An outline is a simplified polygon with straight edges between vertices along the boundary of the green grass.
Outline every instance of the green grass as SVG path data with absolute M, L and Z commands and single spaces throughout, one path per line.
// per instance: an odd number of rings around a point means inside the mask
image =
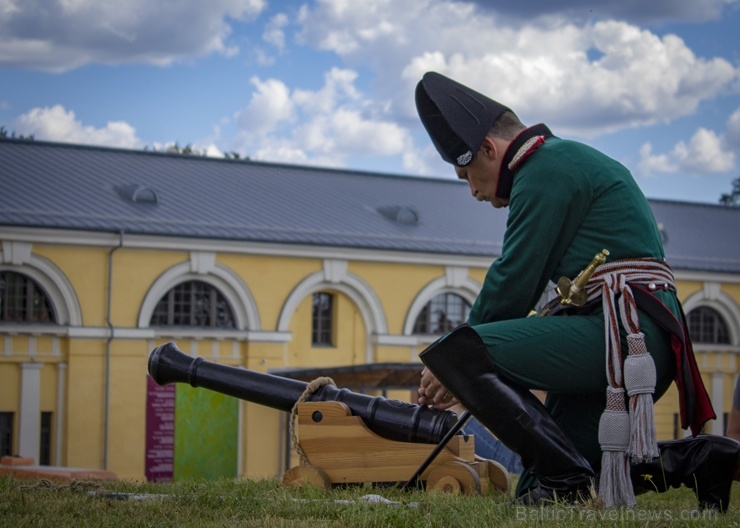
M 366 485 L 324 490 L 313 488 L 286 488 L 276 481 L 219 480 L 170 483 L 146 483 L 126 481 L 97 483 L 77 482 L 62 484 L 45 481 L 22 481 L 0 476 L 0 526 L 17 528 L 32 527 L 253 527 L 317 528 L 392 527 L 418 527 L 422 528 L 523 526 L 570 527 L 613 526 L 683 526 L 740 527 L 740 485 L 735 484 L 735 495 L 727 515 L 696 511 L 696 500 L 692 491 L 685 488 L 662 494 L 649 493 L 639 496 L 637 507 L 632 510 L 598 508 L 591 506 L 574 506 L 525 507 L 511 505 L 510 498 L 495 494 L 476 496 L 459 496 Z M 363 496 L 380 496 L 395 503 L 371 503 L 363 501 Z M 124 495 L 128 500 L 111 498 L 115 493 Z

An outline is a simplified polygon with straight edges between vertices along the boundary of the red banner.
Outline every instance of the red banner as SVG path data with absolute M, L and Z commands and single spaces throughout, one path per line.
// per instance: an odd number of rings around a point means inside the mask
M 173 481 L 175 422 L 175 384 L 159 386 L 151 377 L 147 375 L 146 424 L 146 441 L 145 474 L 147 480 L 152 482 Z

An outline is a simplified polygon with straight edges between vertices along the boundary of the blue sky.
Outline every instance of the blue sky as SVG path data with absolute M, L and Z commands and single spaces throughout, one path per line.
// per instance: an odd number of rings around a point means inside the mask
M 627 165 L 649 198 L 715 203 L 740 174 L 740 0 L 521 0 L 514 2 L 418 0 L 178 0 L 0 0 L 0 125 L 19 134 L 34 134 L 35 139 L 139 149 L 163 149 L 176 142 L 219 157 L 228 151 L 259 160 L 434 177 L 454 177 L 451 167 L 440 160 L 419 123 L 413 101 L 414 87 L 425 71 L 436 69 L 512 107 L 528 125 L 545 121 L 557 135 L 586 141 Z

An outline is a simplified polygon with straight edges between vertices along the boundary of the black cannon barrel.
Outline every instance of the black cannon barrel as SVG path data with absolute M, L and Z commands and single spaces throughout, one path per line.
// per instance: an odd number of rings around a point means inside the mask
M 188 383 L 194 387 L 201 387 L 251 402 L 284 411 L 290 411 L 303 394 L 308 384 L 301 381 L 207 361 L 201 357 L 194 358 L 180 351 L 174 342 L 170 342 L 156 348 L 151 352 L 148 363 L 149 373 L 157 384 Z M 308 401 L 339 401 L 345 403 L 355 416 L 359 416 L 372 431 L 386 439 L 409 442 L 437 444 L 454 425 L 458 421 L 455 413 L 382 397 L 374 397 L 326 385 L 306 397 Z

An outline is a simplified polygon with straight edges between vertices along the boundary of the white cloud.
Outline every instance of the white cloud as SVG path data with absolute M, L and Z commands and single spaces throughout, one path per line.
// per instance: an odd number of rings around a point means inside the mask
M 377 75 L 375 84 L 381 97 L 393 100 L 397 114 L 407 119 L 414 119 L 413 88 L 425 70 L 433 69 L 457 79 L 512 107 L 529 122 L 546 121 L 563 133 L 590 136 L 626 128 L 665 122 L 693 113 L 700 102 L 721 93 L 740 78 L 740 70 L 722 58 L 705 59 L 697 56 L 675 35 L 660 36 L 625 22 L 605 21 L 577 26 L 564 18 L 552 17 L 538 23 L 510 24 L 492 9 L 484 9 L 469 2 L 407 2 L 402 0 L 354 1 L 350 6 L 344 0 L 321 0 L 312 9 L 304 8 L 299 19 L 302 25 L 300 36 L 308 45 L 338 53 L 347 63 L 373 67 Z
M 400 153 L 406 141 L 406 131 L 394 123 L 367 119 L 358 112 L 347 108 L 340 108 L 331 112 L 314 115 L 305 125 L 298 128 L 295 137 L 299 144 L 311 151 L 328 153 L 335 153 L 340 156 L 345 156 L 349 154 L 386 156 L 395 155 Z
M 642 145 L 639 151 L 640 157 L 640 161 L 638 165 L 638 173 L 643 176 L 650 176 L 659 173 L 674 173 L 678 171 L 678 164 L 672 161 L 668 154 L 653 154 L 653 149 L 652 144 L 648 142 Z
M 236 118 L 239 127 L 255 136 L 271 133 L 281 122 L 292 121 L 294 113 L 294 105 L 288 87 L 278 80 L 270 79 L 264 82 L 255 77 L 250 81 L 257 89 L 246 109 L 237 113 Z
M 284 13 L 280 13 L 272 18 L 266 26 L 262 36 L 263 40 L 273 46 L 281 53 L 285 51 L 286 45 L 284 29 L 283 29 L 288 23 L 288 18 Z
M 255 160 L 304 165 L 310 165 L 318 167 L 329 167 L 338 168 L 343 167 L 339 159 L 335 157 L 326 157 L 319 155 L 309 153 L 304 149 L 298 147 L 294 147 L 284 142 L 274 142 L 270 143 L 265 143 L 256 150 L 250 158 Z
M 19 3 L 18 0 L 0 0 L 0 17 L 9 16 L 19 11 L 20 9 L 17 4 Z
M 727 131 L 726 138 L 729 148 L 736 150 L 740 153 L 740 108 L 738 108 L 729 118 L 727 122 Z
M 648 20 L 699 20 L 715 17 L 726 6 L 738 0 L 697 0 L 693 3 L 657 0 L 648 7 L 641 0 L 596 4 L 588 0 L 527 0 L 505 6 L 482 1 L 420 0 L 314 0 L 303 4 L 296 18 L 288 18 L 294 5 L 278 5 L 260 21 L 265 26 L 251 32 L 245 23 L 238 39 L 230 36 L 234 19 L 250 22 L 267 11 L 267 0 L 182 0 L 174 11 L 161 2 L 97 0 L 0 0 L 0 66 L 18 66 L 62 71 L 88 62 L 165 64 L 210 53 L 235 54 L 235 44 L 249 41 L 251 57 L 264 66 L 284 56 L 298 61 L 308 54 L 292 55 L 290 33 L 296 26 L 298 42 L 330 53 L 319 56 L 322 65 L 338 56 L 345 66 L 328 71 L 320 88 L 307 90 L 293 84 L 289 77 L 254 76 L 251 100 L 233 115 L 238 135 L 230 145 L 226 138 L 206 138 L 201 141 L 259 159 L 343 166 L 349 158 L 372 155 L 402 158 L 405 170 L 426 174 L 448 172 L 424 135 L 414 144 L 410 134 L 422 132 L 413 101 L 414 86 L 426 70 L 438 70 L 513 107 L 527 123 L 545 121 L 560 135 L 594 136 L 622 129 L 668 123 L 695 112 L 700 103 L 740 87 L 740 68 L 723 59 L 698 56 L 678 37 L 641 28 L 623 20 L 638 20 L 641 5 Z M 666 152 L 655 153 L 648 144 L 643 147 L 642 166 L 658 172 L 686 170 L 719 170 L 731 163 L 728 153 L 715 148 L 719 141 L 731 146 L 740 144 L 740 114 L 729 119 L 725 137 L 703 130 Z M 110 124 L 96 131 L 108 131 L 115 142 L 127 135 Z M 519 16 L 534 6 L 547 15 L 536 18 Z M 73 112 L 60 109 L 81 130 L 91 129 L 75 120 Z M 581 19 L 572 13 L 593 12 Z
M 324 75 L 325 85 L 319 90 L 314 92 L 302 90 L 296 90 L 295 95 L 296 102 L 310 112 L 326 113 L 335 108 L 337 102 L 351 102 L 360 100 L 360 95 L 354 84 L 357 78 L 357 73 L 351 70 L 333 68 Z
M 512 17 L 530 20 L 535 16 L 566 16 L 572 20 L 584 21 L 596 18 L 617 18 L 640 23 L 649 22 L 656 23 L 677 21 L 688 22 L 702 22 L 718 18 L 725 6 L 735 4 L 738 0 L 699 0 L 685 1 L 665 0 L 621 0 L 617 2 L 594 2 L 594 0 L 559 0 L 555 3 L 551 0 L 522 0 L 514 2 L 496 2 L 495 10 Z M 490 8 L 491 0 L 476 0 L 475 3 L 480 5 L 483 9 Z
M 337 54 L 346 64 L 374 70 L 374 101 L 358 89 L 357 70 L 336 68 L 326 73 L 323 87 L 310 91 L 291 87 L 276 79 L 252 81 L 258 89 L 247 107 L 238 114 L 239 136 L 238 147 L 256 158 L 308 163 L 320 159 L 332 166 L 342 165 L 349 155 L 400 156 L 405 170 L 423 174 L 447 173 L 424 137 L 416 148 L 406 127 L 420 128 L 413 101 L 414 86 L 426 70 L 438 70 L 513 107 L 528 123 L 545 121 L 561 134 L 591 136 L 628 128 L 664 123 L 695 112 L 700 101 L 713 98 L 740 79 L 740 71 L 724 60 L 698 57 L 675 35 L 661 36 L 625 22 L 605 21 L 577 25 L 556 15 L 533 23 L 513 23 L 491 8 L 482 8 L 474 2 L 382 0 L 320 0 L 302 6 L 296 20 L 299 25 L 298 39 L 303 44 Z M 698 132 L 687 145 L 680 144 L 666 159 L 646 153 L 643 162 L 667 171 L 676 165 L 691 168 L 692 159 L 718 170 L 727 164 L 727 155 L 709 155 L 717 137 Z M 270 21 L 262 38 L 280 47 L 286 42 L 283 28 L 290 23 L 281 16 Z M 693 17 L 662 2 L 658 9 L 667 17 Z M 723 0 L 702 0 L 702 5 L 718 7 Z M 575 7 L 579 0 L 572 0 L 566 7 Z
M 168 64 L 187 57 L 206 55 L 215 52 L 231 56 L 238 50 L 227 43 L 231 28 L 226 19 L 250 20 L 266 7 L 266 0 L 181 0 L 176 3 L 141 0 L 68 0 L 53 2 L 42 0 L 3 0 L 0 4 L 0 65 L 62 72 L 92 62 L 109 64 L 126 63 Z
M 279 59 L 283 55 L 288 51 L 288 47 L 285 27 L 289 25 L 290 21 L 287 15 L 283 13 L 279 13 L 271 18 L 264 27 L 262 34 L 262 40 L 270 46 L 265 47 L 259 46 L 253 46 L 250 51 L 256 63 L 261 66 L 267 66 L 274 65 Z
M 17 118 L 13 124 L 14 131 L 24 135 L 33 135 L 36 139 L 42 140 L 97 145 L 103 145 L 124 148 L 143 148 L 143 142 L 137 138 L 135 129 L 127 123 L 122 121 L 116 121 L 108 122 L 104 128 L 98 128 L 83 125 L 76 117 L 73 111 L 68 111 L 59 104 L 52 107 L 36 108 Z
M 662 154 L 653 154 L 651 143 L 644 144 L 640 150 L 640 159 L 638 170 L 640 174 L 648 176 L 657 173 L 687 173 L 702 176 L 714 173 L 727 173 L 735 168 L 735 154 L 723 147 L 723 138 L 712 131 L 700 127 L 686 144 L 682 141 L 676 144 L 671 152 Z
M 402 157 L 402 163 L 405 170 L 412 174 L 441 177 L 451 177 L 456 178 L 453 167 L 449 164 L 443 161 L 434 147 L 429 141 L 424 141 L 421 147 L 411 146 L 404 151 Z
M 264 81 L 253 79 L 253 84 L 257 89 L 247 107 L 237 114 L 236 120 L 239 130 L 238 149 L 254 159 L 295 163 L 325 164 L 329 166 L 343 166 L 347 158 L 353 156 L 391 156 L 401 154 L 410 144 L 408 133 L 404 128 L 382 116 L 382 112 L 366 104 L 363 96 L 354 85 L 357 74 L 350 70 L 333 69 L 325 74 L 324 85 L 315 91 L 297 89 L 292 91 L 283 83 L 274 79 Z

